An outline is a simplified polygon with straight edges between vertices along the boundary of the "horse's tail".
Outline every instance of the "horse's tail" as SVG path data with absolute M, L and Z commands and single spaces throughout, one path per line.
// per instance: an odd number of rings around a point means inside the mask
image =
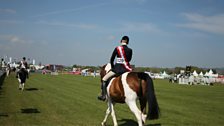
M 146 80 L 147 86 L 147 90 L 146 95 L 148 103 L 148 108 L 147 119 L 151 120 L 156 119 L 160 118 L 159 117 L 159 110 L 160 112 L 157 100 L 155 94 L 153 82 L 152 78 L 147 74 L 145 73 L 141 73 L 140 75 L 142 79 Z

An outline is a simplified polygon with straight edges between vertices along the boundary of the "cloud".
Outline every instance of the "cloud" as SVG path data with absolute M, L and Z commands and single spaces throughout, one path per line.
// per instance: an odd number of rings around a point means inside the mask
M 15 14 L 17 12 L 15 10 L 11 9 L 0 9 L 0 15 L 1 13 L 6 14 Z
M 0 20 L 0 24 L 20 24 L 25 23 L 23 21 L 13 20 Z
M 53 15 L 60 14 L 68 13 L 72 12 L 76 12 L 85 10 L 93 8 L 96 8 L 106 5 L 106 3 L 99 3 L 97 4 L 90 5 L 79 7 L 80 8 L 68 9 L 60 10 L 48 12 L 41 14 L 33 16 L 31 17 L 41 17 Z
M 50 46 L 46 45 L 43 44 L 47 43 L 47 41 L 43 41 L 33 40 L 30 38 L 23 37 L 18 35 L 4 34 L 6 35 L 0 35 L 0 54 L 4 54 L 9 56 L 12 57 L 16 58 L 20 58 L 23 56 L 31 57 L 35 58 L 40 59 L 44 57 L 46 57 L 45 54 L 49 50 L 45 49 Z
M 178 24 L 175 26 L 179 27 L 193 29 L 201 31 L 213 33 L 218 34 L 224 34 L 224 14 L 215 15 L 211 16 L 206 16 L 198 14 L 187 13 L 183 13 L 184 18 L 186 18 L 188 22 L 183 24 Z
M 0 42 L 3 41 L 3 42 L 7 42 L 13 44 L 26 44 L 31 43 L 31 41 L 23 39 L 22 38 L 15 35 L 0 35 Z
M 32 46 L 33 42 L 32 40 L 22 39 L 24 38 L 14 35 L 0 35 L 0 53 L 6 54 L 9 55 L 25 55 L 26 50 L 30 50 L 28 49 Z M 36 47 L 32 48 L 32 49 L 36 49 L 34 48 Z
M 162 31 L 155 25 L 151 23 L 124 23 L 126 24 L 121 24 L 123 25 L 121 29 L 122 31 L 135 32 L 144 32 L 157 33 Z
M 56 26 L 71 27 L 79 28 L 84 29 L 94 29 L 98 27 L 97 25 L 93 24 L 73 24 L 62 22 L 57 22 L 53 21 L 55 22 L 43 21 L 39 21 L 37 22 L 36 23 L 36 24 L 40 24 L 47 25 Z

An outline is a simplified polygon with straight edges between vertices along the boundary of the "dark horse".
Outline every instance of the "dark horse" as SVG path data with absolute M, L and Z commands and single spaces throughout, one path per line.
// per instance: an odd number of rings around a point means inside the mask
M 26 69 L 25 68 L 21 68 L 17 73 L 17 77 L 19 82 L 19 88 L 20 90 L 24 90 L 25 83 L 27 78 L 28 78 L 28 73 Z
M 138 122 L 138 125 L 141 126 L 145 123 L 146 119 L 152 120 L 153 119 L 158 119 L 159 117 L 159 108 L 155 94 L 154 89 L 153 82 L 151 78 L 148 74 L 141 72 L 127 72 L 117 77 L 112 78 L 109 83 L 107 87 L 107 91 L 108 109 L 107 109 L 105 117 L 102 123 L 101 122 L 102 126 L 105 126 L 108 115 L 111 113 L 114 125 L 115 126 L 117 126 L 117 122 L 114 109 L 114 104 L 117 103 L 126 103 L 129 107 L 136 117 Z M 108 63 L 101 68 L 100 77 L 101 75 L 101 81 L 105 74 L 111 70 L 111 65 L 112 64 Z M 138 98 L 140 102 L 140 106 L 141 110 L 139 110 L 136 104 Z M 148 102 L 148 112 L 146 116 L 146 105 Z

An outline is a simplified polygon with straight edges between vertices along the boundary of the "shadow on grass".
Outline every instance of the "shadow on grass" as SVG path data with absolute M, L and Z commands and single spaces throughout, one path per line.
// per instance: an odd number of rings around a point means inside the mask
M 28 91 L 38 91 L 40 89 L 36 88 L 28 88 L 24 90 Z
M 40 111 L 38 109 L 34 108 L 24 108 L 26 109 L 21 109 L 21 113 L 30 114 L 40 113 Z
M 0 118 L 3 117 L 9 117 L 9 115 L 5 113 L 0 113 Z
M 120 124 L 119 126 L 138 126 L 138 124 L 135 120 L 127 119 L 121 119 L 123 120 L 119 120 Z M 143 125 L 146 126 L 161 126 L 161 124 L 149 124 L 147 125 Z

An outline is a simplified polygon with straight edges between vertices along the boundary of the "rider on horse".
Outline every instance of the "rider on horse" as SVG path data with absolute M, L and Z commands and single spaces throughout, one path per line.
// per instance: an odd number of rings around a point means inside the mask
M 127 46 L 129 42 L 129 37 L 127 36 L 123 36 L 120 43 L 121 43 L 121 45 L 116 47 L 113 52 L 110 61 L 112 69 L 112 70 L 107 73 L 103 78 L 102 80 L 101 91 L 101 96 L 98 96 L 98 99 L 104 101 L 106 98 L 106 90 L 107 84 L 106 84 L 109 78 L 113 77 L 115 75 L 120 75 L 126 72 L 132 71 L 132 69 L 129 62 L 131 61 L 132 57 L 132 49 Z M 116 62 L 114 66 L 114 61 L 116 57 Z
M 19 72 L 21 72 L 23 69 L 26 73 L 26 77 L 29 78 L 28 73 L 28 69 L 27 71 L 28 67 L 28 64 L 25 57 L 22 58 L 24 59 L 20 62 L 19 66 L 20 70 Z

